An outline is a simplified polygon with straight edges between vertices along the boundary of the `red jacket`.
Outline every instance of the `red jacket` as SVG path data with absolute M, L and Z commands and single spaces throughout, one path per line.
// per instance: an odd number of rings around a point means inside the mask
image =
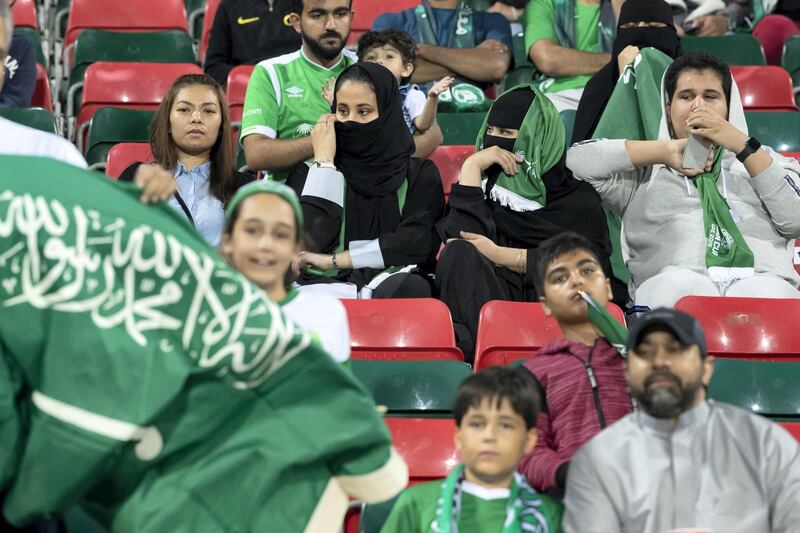
M 632 408 L 627 381 L 624 372 L 624 358 L 601 336 L 592 347 L 563 339 L 552 342 L 540 349 L 535 356 L 526 361 L 524 366 L 534 374 L 541 385 L 545 396 L 546 411 L 542 410 L 537 421 L 538 438 L 533 452 L 524 457 L 518 469 L 538 491 L 546 491 L 556 486 L 556 471 L 561 464 L 568 462 L 576 451 L 602 429 L 600 419 L 604 419 L 603 427 L 608 426 L 631 412 Z M 590 368 L 597 387 L 593 390 L 587 366 L 591 353 Z

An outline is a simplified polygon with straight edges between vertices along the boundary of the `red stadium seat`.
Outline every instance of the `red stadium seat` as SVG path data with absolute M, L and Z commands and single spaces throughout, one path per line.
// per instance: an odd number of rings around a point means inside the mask
M 14 26 L 19 28 L 24 27 L 30 27 L 39 30 L 39 26 L 37 16 L 35 0 L 17 0 L 17 1 L 12 8 L 12 13 Z
M 348 40 L 348 44 L 356 44 L 360 36 L 370 30 L 376 18 L 384 13 L 396 13 L 411 8 L 415 7 L 420 4 L 420 0 L 353 0 L 352 4 L 352 8 L 355 14 L 351 26 L 351 31 Z
M 392 417 L 384 419 L 392 435 L 392 441 L 399 454 L 405 461 L 409 469 L 409 485 L 430 481 L 446 477 L 449 472 L 458 462 L 458 456 L 455 448 L 454 437 L 456 427 L 453 418 L 396 418 Z
M 48 75 L 45 69 L 41 64 L 37 63 L 36 66 L 36 78 L 34 91 L 31 102 L 31 107 L 41 107 L 53 113 L 52 95 Z
M 464 361 L 463 353 L 456 347 L 451 317 L 448 308 L 440 300 L 427 299 L 407 299 L 341 300 L 347 310 L 351 332 L 351 359 L 388 360 L 449 360 Z
M 439 171 L 445 194 L 445 198 L 449 195 L 452 185 L 457 182 L 460 174 L 461 167 L 465 159 L 475 153 L 475 147 L 471 145 L 453 145 L 449 146 L 438 146 L 429 159 L 435 163 Z
M 779 152 L 783 155 L 787 157 L 792 157 L 800 161 L 800 152 Z
M 247 86 L 250 77 L 255 67 L 254 65 L 240 65 L 230 70 L 227 80 L 227 97 L 232 128 L 235 142 L 238 139 L 238 134 L 241 123 Z
M 131 164 L 135 162 L 145 162 L 152 161 L 153 157 L 149 143 L 118 143 L 111 148 L 109 152 L 106 167 L 106 175 L 117 180 L 124 170 Z
M 490 366 L 510 364 L 517 360 L 532 357 L 539 348 L 552 341 L 562 338 L 562 333 L 555 319 L 545 315 L 540 303 L 516 302 L 495 300 L 485 304 L 480 312 L 476 349 L 475 372 Z M 624 312 L 613 303 L 609 303 L 608 308 L 612 315 L 624 325 Z
M 64 54 L 69 55 L 72 46 L 83 29 L 92 28 L 116 31 L 151 31 L 175 29 L 188 32 L 188 24 L 184 0 L 138 0 L 134 2 L 99 0 L 72 0 L 64 41 Z
M 785 70 L 777 66 L 732 66 L 731 69 L 733 77 L 738 85 L 745 111 L 799 111 L 795 104 L 791 78 Z
M 130 109 L 151 110 L 157 109 L 175 79 L 184 74 L 202 74 L 202 69 L 193 64 L 169 63 L 95 62 L 86 69 L 80 109 L 78 114 L 76 139 L 79 149 L 83 149 L 85 131 L 95 111 L 101 107 L 110 106 Z
M 779 422 L 779 426 L 780 425 L 790 433 L 794 438 L 800 442 L 800 422 Z
M 707 342 L 709 354 L 719 357 L 783 361 L 800 361 L 800 328 L 797 321 L 800 316 L 800 300 L 792 299 L 773 299 L 688 296 L 680 299 L 674 307 L 697 318 L 704 330 Z
M 201 64 L 205 62 L 205 56 L 208 48 L 211 30 L 216 13 L 221 0 L 206 0 L 203 23 L 200 48 L 199 53 L 199 60 Z

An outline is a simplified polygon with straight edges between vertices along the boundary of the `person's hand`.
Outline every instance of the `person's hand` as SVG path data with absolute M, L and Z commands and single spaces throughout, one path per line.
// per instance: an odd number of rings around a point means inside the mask
M 428 60 L 434 46 L 429 44 L 421 43 L 416 44 L 416 51 L 418 58 L 424 59 Z
M 497 1 L 485 10 L 488 12 L 498 13 L 504 16 L 509 22 L 513 22 L 517 21 L 522 14 L 524 10 L 516 8 L 499 1 Z
M 310 134 L 315 160 L 320 161 L 322 160 L 333 161 L 336 151 L 336 140 L 334 126 L 336 119 L 335 115 L 331 114 L 325 114 L 320 117 L 316 125 Z
M 321 270 L 329 270 L 333 268 L 332 259 L 332 255 L 328 254 L 323 254 L 301 251 L 297 258 L 296 264 L 299 271 L 305 271 L 312 267 Z
M 434 97 L 438 98 L 440 94 L 444 92 L 451 86 L 454 81 L 454 77 L 450 76 L 446 76 L 435 83 L 430 89 L 428 93 L 428 97 Z
M 628 45 L 622 50 L 618 56 L 618 62 L 619 72 L 621 73 L 625 70 L 626 66 L 632 63 L 640 52 L 640 49 L 636 46 L 632 45 Z
M 133 181 L 143 191 L 140 200 L 144 203 L 153 203 L 167 200 L 174 194 L 177 189 L 177 181 L 171 173 L 156 164 L 141 164 L 138 168 Z
M 324 85 L 321 86 L 321 91 L 323 97 L 330 106 L 332 106 L 334 98 L 335 77 L 330 77 L 332 78 L 327 79 Z
M 509 53 L 509 47 L 500 41 L 495 39 L 487 39 L 479 44 L 476 48 L 489 50 L 498 53 Z
M 713 160 L 713 149 L 709 154 L 707 159 L 705 168 L 684 168 L 682 164 L 684 152 L 688 141 L 685 137 L 684 139 L 675 139 L 668 141 L 668 148 L 667 155 L 663 163 L 669 167 L 686 176 L 690 177 L 694 177 L 705 172 L 710 171 Z
M 692 133 L 704 137 L 716 145 L 721 146 L 727 150 L 737 154 L 743 150 L 748 139 L 747 135 L 742 132 L 727 120 L 713 113 L 706 108 L 701 107 L 692 111 L 687 119 L 686 123 Z
M 497 146 L 493 146 L 477 152 L 466 159 L 463 166 L 472 166 L 482 172 L 494 164 L 499 164 L 505 173 L 510 176 L 516 174 L 518 168 L 518 164 L 522 162 L 522 157 Z
M 495 262 L 496 253 L 499 247 L 489 238 L 483 235 L 464 231 L 460 231 L 461 238 L 474 245 L 480 253 L 492 261 Z
M 728 32 L 729 28 L 729 19 L 727 15 L 721 14 L 713 14 L 698 17 L 694 20 L 692 26 L 695 30 L 693 35 L 700 36 L 721 36 Z

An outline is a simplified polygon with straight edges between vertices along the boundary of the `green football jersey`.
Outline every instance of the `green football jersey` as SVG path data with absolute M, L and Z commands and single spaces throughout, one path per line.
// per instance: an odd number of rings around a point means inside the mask
M 308 136 L 321 115 L 330 112 L 330 108 L 322 95 L 321 88 L 330 77 L 336 77 L 346 68 L 357 61 L 357 56 L 348 50 L 343 50 L 340 60 L 328 69 L 311 61 L 301 50 L 266 60 L 259 63 L 255 68 L 247 86 L 241 129 L 240 140 L 251 134 L 258 134 L 277 139 L 292 139 Z M 275 179 L 285 179 L 287 172 L 283 171 L 274 174 Z

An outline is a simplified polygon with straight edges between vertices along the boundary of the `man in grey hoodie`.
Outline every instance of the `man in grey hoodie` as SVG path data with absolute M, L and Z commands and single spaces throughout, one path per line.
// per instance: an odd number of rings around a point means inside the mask
M 800 235 L 800 164 L 773 151 L 748 135 L 741 100 L 728 66 L 713 56 L 702 54 L 685 54 L 669 66 L 662 82 L 662 117 L 658 141 L 600 140 L 581 142 L 568 149 L 567 164 L 577 178 L 591 183 L 602 197 L 605 206 L 619 214 L 623 222 L 623 254 L 632 277 L 634 303 L 652 307 L 671 306 L 685 295 L 800 298 L 797 286 L 800 280 L 792 265 L 792 241 Z M 705 168 L 683 169 L 683 155 L 690 132 L 717 146 L 710 152 Z

